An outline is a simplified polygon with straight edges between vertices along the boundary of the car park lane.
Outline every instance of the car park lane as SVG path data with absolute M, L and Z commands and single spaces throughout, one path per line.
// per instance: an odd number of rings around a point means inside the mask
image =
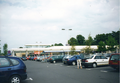
M 60 63 L 48 63 L 50 62 L 45 63 L 34 61 L 24 61 L 27 67 L 27 70 L 28 78 L 32 78 L 32 80 L 26 80 L 21 83 L 119 83 L 119 72 L 118 72 L 109 66 L 102 66 L 95 68 L 90 67 L 88 68 L 83 67 L 83 69 L 77 69 L 77 68 L 76 64 L 75 66 L 71 65 L 63 65 L 65 64 L 58 62 Z

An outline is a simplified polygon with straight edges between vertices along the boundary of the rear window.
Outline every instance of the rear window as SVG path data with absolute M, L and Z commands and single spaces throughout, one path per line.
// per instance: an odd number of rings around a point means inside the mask
M 5 58 L 0 58 L 0 67 L 5 67 L 10 66 L 10 62 Z
M 119 60 L 120 62 L 120 55 L 112 55 L 110 59 L 111 60 Z
M 14 59 L 9 59 L 12 61 L 13 65 L 18 65 L 19 63 L 20 62 Z

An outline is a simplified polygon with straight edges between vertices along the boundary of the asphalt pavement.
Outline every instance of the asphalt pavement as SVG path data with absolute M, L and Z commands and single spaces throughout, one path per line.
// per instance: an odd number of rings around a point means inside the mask
M 21 82 L 24 83 L 119 83 L 119 80 L 120 76 L 119 72 L 108 66 L 102 66 L 95 68 L 88 67 L 90 68 L 77 69 L 77 66 L 67 65 L 62 64 L 64 63 L 54 63 L 56 64 L 52 63 L 45 63 L 34 61 L 24 61 L 25 65 L 26 63 L 27 68 L 27 72 L 28 78 L 24 81 Z

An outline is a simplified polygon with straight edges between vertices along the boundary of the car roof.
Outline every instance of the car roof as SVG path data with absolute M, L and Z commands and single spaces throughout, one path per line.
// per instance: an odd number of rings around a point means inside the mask
M 120 53 L 114 53 L 110 55 L 114 55 L 119 54 L 120 56 Z
M 2 58 L 18 58 L 20 57 L 10 56 L 0 56 Z

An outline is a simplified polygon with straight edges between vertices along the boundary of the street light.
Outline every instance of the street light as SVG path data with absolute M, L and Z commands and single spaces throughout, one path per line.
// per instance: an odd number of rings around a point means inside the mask
M 72 31 L 72 29 L 68 29 L 68 31 Z M 68 41 L 67 42 L 67 46 L 69 46 Z M 61 30 L 66 30 L 64 28 Z M 68 35 L 68 40 L 69 38 L 69 33 Z M 68 50 L 68 54 L 69 56 L 69 52 Z
M 72 31 L 72 29 L 68 29 L 68 31 Z M 61 30 L 66 30 L 64 28 Z M 68 46 L 68 42 L 67 40 L 67 44 Z M 68 36 L 69 37 L 69 33 Z M 68 38 L 68 39 L 69 39 L 70 38 Z

